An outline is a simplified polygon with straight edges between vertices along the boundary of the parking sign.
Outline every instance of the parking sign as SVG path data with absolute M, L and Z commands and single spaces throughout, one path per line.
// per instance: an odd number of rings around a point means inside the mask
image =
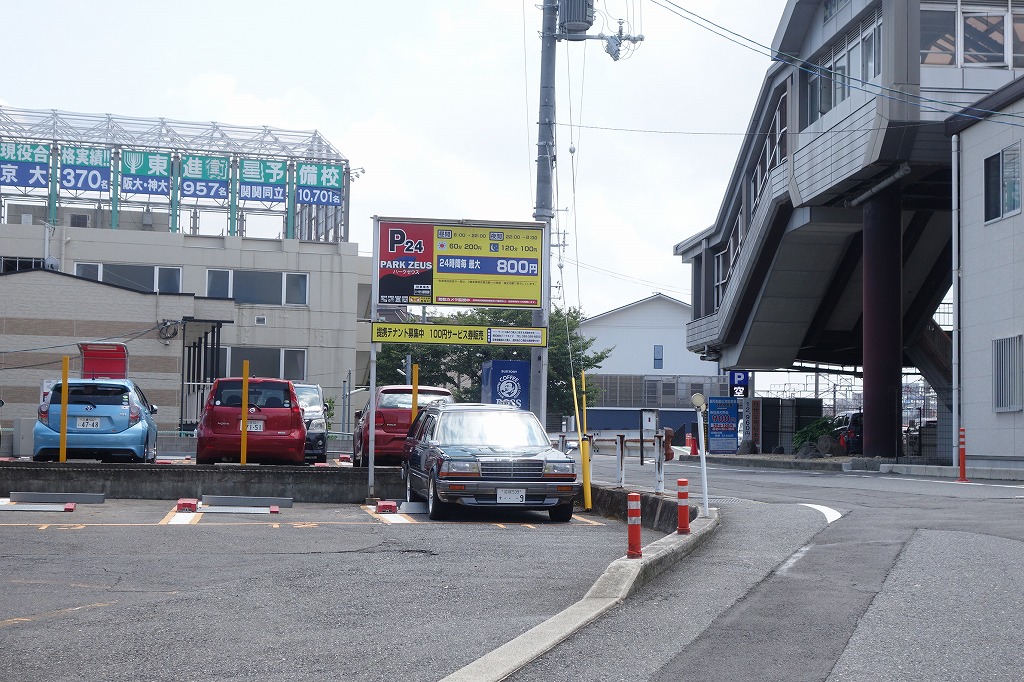
M 749 373 L 745 371 L 730 370 L 729 374 L 730 392 L 730 396 L 736 398 L 748 398 Z

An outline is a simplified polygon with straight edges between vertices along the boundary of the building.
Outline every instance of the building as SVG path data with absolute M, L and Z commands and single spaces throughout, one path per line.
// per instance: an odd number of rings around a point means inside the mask
M 0 426 L 9 427 L 17 418 L 34 418 L 42 380 L 60 375 L 62 355 L 77 355 L 75 343 L 102 339 L 128 342 L 131 372 L 161 409 L 157 416 L 161 429 L 190 431 L 199 415 L 206 388 L 215 377 L 240 374 L 243 361 L 249 360 L 250 374 L 318 383 L 342 406 L 342 392 L 368 380 L 369 329 L 358 321 L 369 316 L 372 259 L 358 256 L 356 244 L 347 241 L 348 162 L 317 134 L 230 126 L 4 109 L 0 118 L 0 301 L 0 397 L 5 401 Z M 246 237 L 246 220 L 274 220 L 281 228 L 277 238 Z
M 1024 215 L 1021 210 L 1021 141 L 1024 136 L 1024 126 L 1019 122 L 1024 114 L 1024 77 L 979 100 L 962 113 L 947 120 L 947 131 L 955 137 L 958 151 L 959 263 L 961 273 L 959 295 L 961 426 L 966 430 L 966 450 L 971 464 L 1005 467 L 1024 467 L 1024 351 L 1024 256 L 1019 239 L 1024 230 Z
M 808 369 L 819 364 L 863 369 L 864 447 L 867 455 L 898 456 L 901 446 L 900 381 L 905 368 L 916 367 L 939 396 L 939 452 L 953 455 L 952 343 L 932 318 L 952 283 L 951 150 L 943 119 L 1024 73 L 1024 39 L 1010 27 L 1020 24 L 1024 6 L 1020 1 L 789 0 L 772 44 L 774 60 L 766 75 L 715 224 L 676 245 L 673 252 L 692 265 L 694 321 L 687 326 L 687 347 L 731 370 Z
M 685 328 L 692 318 L 691 305 L 658 292 L 649 297 L 585 319 L 580 323 L 580 334 L 594 339 L 593 348 L 598 350 L 613 349 L 598 369 L 587 375 L 588 385 L 600 387 L 597 406 L 630 408 L 655 407 L 691 409 L 690 397 L 695 391 L 714 395 L 726 395 L 727 387 L 715 363 L 701 360 L 685 349 Z

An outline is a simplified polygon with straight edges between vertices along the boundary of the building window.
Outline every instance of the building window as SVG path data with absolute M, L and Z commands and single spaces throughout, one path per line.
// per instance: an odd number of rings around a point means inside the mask
M 207 296 L 217 298 L 234 298 L 238 304 L 275 305 L 308 305 L 308 273 L 284 273 L 272 271 L 233 270 L 207 270 Z
M 1020 143 L 1017 143 L 984 160 L 984 219 L 987 223 L 1019 212 L 1021 208 L 1021 186 Z
M 70 214 L 70 227 L 81 228 L 88 228 L 88 214 Z
M 225 299 L 231 297 L 231 271 L 227 270 L 207 270 L 207 289 L 206 296 L 212 298 L 220 298 Z
M 800 111 L 804 128 L 813 123 L 851 96 L 853 91 L 864 89 L 862 85 L 874 81 L 881 73 L 882 15 L 880 8 L 854 28 L 831 43 L 814 62 L 806 65 L 801 76 L 802 93 L 801 97 L 802 107 Z
M 0 260 L 0 272 L 6 273 L 37 269 L 44 269 L 44 263 L 42 258 L 16 257 L 3 257 Z
M 848 4 L 850 0 L 826 0 L 824 7 L 824 21 L 828 21 L 835 16 L 839 9 L 840 9 Z
M 76 263 L 75 268 L 76 276 L 119 286 L 141 292 L 181 293 L 181 267 L 156 267 L 147 265 L 88 263 Z
M 997 412 L 1023 411 L 1024 407 L 1024 335 L 993 340 L 993 409 Z
M 306 377 L 306 351 L 302 349 L 288 349 L 247 346 L 222 348 L 221 368 L 227 368 L 228 376 L 242 376 L 243 361 L 249 360 L 249 376 L 256 377 L 281 378 L 295 381 L 304 381 Z
M 654 369 L 663 369 L 663 364 L 664 356 L 663 345 L 654 345 L 653 366 Z
M 304 273 L 285 273 L 285 286 L 284 301 L 286 305 L 308 305 L 308 293 L 307 289 L 308 275 Z
M 921 13 L 921 63 L 925 65 L 962 67 L 968 66 L 1024 68 L 1024 9 L 1019 2 L 1012 3 L 977 0 L 962 0 L 957 8 L 956 2 L 942 3 L 938 2 L 924 3 Z

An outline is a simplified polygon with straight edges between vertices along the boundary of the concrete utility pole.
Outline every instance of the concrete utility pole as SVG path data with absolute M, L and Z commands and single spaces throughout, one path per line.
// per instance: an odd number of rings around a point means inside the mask
M 615 60 L 619 59 L 621 45 L 625 42 L 637 43 L 643 40 L 643 36 L 624 35 L 621 20 L 617 35 L 607 36 L 603 34 L 589 36 L 585 33 L 593 24 L 594 0 L 544 0 L 541 38 L 542 42 L 538 131 L 537 186 L 534 219 L 545 223 L 545 244 L 551 244 L 551 224 L 554 216 L 553 203 L 553 176 L 555 163 L 556 43 L 561 37 L 571 41 L 594 39 L 605 42 L 605 51 Z M 530 408 L 546 426 L 546 397 L 548 366 L 547 347 L 533 349 L 531 357 Z M 550 314 L 550 252 L 543 255 L 541 308 L 532 313 L 532 326 L 547 328 Z
M 558 19 L 558 0 L 545 0 L 543 7 L 539 118 L 537 168 L 537 186 L 534 219 L 545 223 L 545 233 L 550 239 L 551 223 L 553 216 L 553 173 L 555 158 L 554 146 L 556 57 L 556 38 Z M 530 405 L 532 410 L 546 427 L 546 396 L 548 365 L 547 347 L 534 348 L 531 355 Z M 541 308 L 532 312 L 532 326 L 547 328 L 549 319 L 550 307 L 550 286 L 542 283 Z M 542 272 L 549 273 L 550 254 L 544 252 Z

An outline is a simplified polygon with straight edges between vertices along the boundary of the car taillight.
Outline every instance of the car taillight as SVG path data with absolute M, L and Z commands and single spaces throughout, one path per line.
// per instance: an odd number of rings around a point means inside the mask
M 129 427 L 139 423 L 141 420 L 141 411 L 138 406 L 133 404 L 130 408 L 129 415 Z
M 39 423 L 47 424 L 48 420 L 49 406 L 48 404 L 41 404 L 38 409 L 37 416 Z
M 375 411 L 375 425 L 380 427 L 384 426 L 385 422 L 383 415 L 380 411 Z
M 293 404 L 291 408 L 292 420 L 293 427 L 297 428 L 304 425 L 302 409 L 298 404 Z

